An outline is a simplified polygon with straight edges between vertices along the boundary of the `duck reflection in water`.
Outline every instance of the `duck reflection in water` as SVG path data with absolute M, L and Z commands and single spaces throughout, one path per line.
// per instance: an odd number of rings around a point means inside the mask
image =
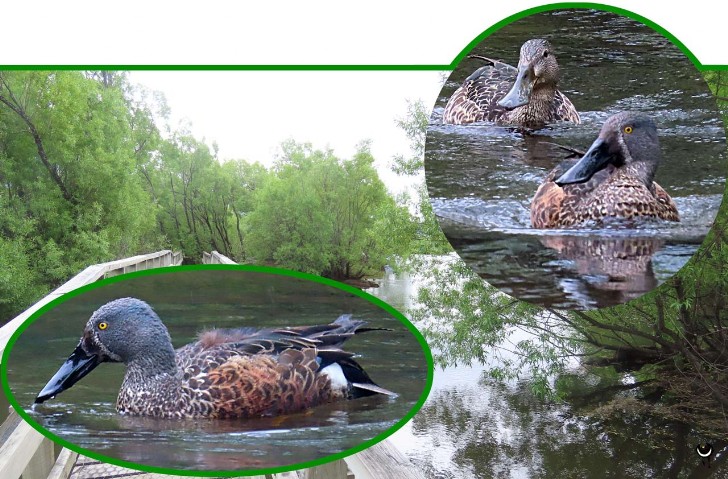
M 584 288 L 590 291 L 570 291 L 570 294 L 594 298 L 600 308 L 601 298 L 608 296 L 610 300 L 604 304 L 624 303 L 654 289 L 658 284 L 652 265 L 652 256 L 663 247 L 664 241 L 658 238 L 648 237 L 602 237 L 555 235 L 540 237 L 541 244 L 558 252 L 560 257 L 571 262 L 574 268 L 580 275 L 578 288 L 572 285 L 574 289 Z

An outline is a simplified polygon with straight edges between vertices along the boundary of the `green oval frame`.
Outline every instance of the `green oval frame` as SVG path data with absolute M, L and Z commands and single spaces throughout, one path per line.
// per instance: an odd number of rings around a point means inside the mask
M 405 316 L 387 303 L 372 295 L 352 286 L 316 275 L 285 269 L 262 266 L 242 265 L 189 265 L 156 268 L 123 274 L 100 280 L 73 290 L 51 301 L 42 307 L 21 324 L 10 338 L 3 354 L 0 372 L 3 389 L 11 406 L 23 419 L 42 435 L 62 446 L 83 455 L 106 463 L 147 472 L 200 477 L 233 477 L 271 474 L 309 468 L 344 458 L 368 448 L 384 440 L 401 428 L 421 409 L 429 394 L 433 384 L 434 368 L 433 356 L 429 347 L 423 336 Z M 166 274 L 184 271 L 210 271 L 212 270 L 229 270 L 262 273 L 295 278 L 322 284 L 357 296 L 381 308 L 405 326 L 416 339 L 421 347 L 427 364 L 427 376 L 423 390 L 418 400 L 405 416 L 388 429 L 355 447 L 314 460 L 284 466 L 251 470 L 192 470 L 176 469 L 139 464 L 104 455 L 78 446 L 46 430 L 30 416 L 16 400 L 8 383 L 7 360 L 19 336 L 36 320 L 46 312 L 71 299 L 88 291 L 131 279 L 146 276 Z
M 560 2 L 542 5 L 526 9 L 511 15 L 493 24 L 467 44 L 457 55 L 449 65 L 444 65 L 443 70 L 449 70 L 451 74 L 473 49 L 486 38 L 502 28 L 522 18 L 536 14 L 555 10 L 570 9 L 598 10 L 612 13 L 630 18 L 643 24 L 661 35 L 673 43 L 693 64 L 698 71 L 703 75 L 707 72 L 728 71 L 728 65 L 703 65 L 691 50 L 673 34 L 655 22 L 643 16 L 623 8 L 615 6 L 588 2 Z M 688 261 L 674 275 L 687 266 L 704 246 L 709 239 L 712 230 L 712 226 Z M 725 194 L 716 212 L 716 219 L 727 204 Z M 717 103 L 717 92 L 712 90 L 706 80 L 706 85 L 716 102 L 717 110 L 722 110 Z M 405 69 L 434 69 L 434 65 L 411 66 Z M 728 134 L 728 122 L 725 114 L 721 114 L 724 128 Z M 724 191 L 728 194 L 728 181 L 726 181 Z

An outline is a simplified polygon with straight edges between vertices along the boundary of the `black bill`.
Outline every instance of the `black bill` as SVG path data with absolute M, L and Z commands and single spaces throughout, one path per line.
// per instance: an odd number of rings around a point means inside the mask
M 38 395 L 34 401 L 36 404 L 41 403 L 55 396 L 70 387 L 94 369 L 102 360 L 98 354 L 89 355 L 79 344 L 73 352 Z
M 609 146 L 602 138 L 598 138 L 591 146 L 581 159 L 555 181 L 558 186 L 562 186 L 567 184 L 582 183 L 588 181 L 596 173 L 609 164 L 612 160 L 613 156 L 609 151 Z

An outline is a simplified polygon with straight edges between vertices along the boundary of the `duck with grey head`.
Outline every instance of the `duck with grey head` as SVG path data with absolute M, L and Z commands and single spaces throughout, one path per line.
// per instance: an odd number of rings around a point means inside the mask
M 630 219 L 647 217 L 670 221 L 679 221 L 678 209 L 671 197 L 654 179 L 661 158 L 661 154 L 656 125 L 649 116 L 636 112 L 621 112 L 607 119 L 596 139 L 585 154 L 577 161 L 565 162 L 553 169 L 538 189 L 530 205 L 532 227 L 538 228 L 553 228 L 579 226 L 590 221 L 601 222 L 607 218 Z
M 116 409 L 123 414 L 173 418 L 245 418 L 289 414 L 325 403 L 377 394 L 397 396 L 375 384 L 359 364 L 352 359 L 353 354 L 340 349 L 344 342 L 356 334 L 381 328 L 366 328 L 365 322 L 343 315 L 331 324 L 270 329 L 241 328 L 212 330 L 201 334 L 197 341 L 174 350 L 167 328 L 148 304 L 136 298 L 122 298 L 107 303 L 93 313 L 75 350 L 38 395 L 35 402 L 42 403 L 72 386 L 103 362 L 120 362 L 126 364 L 126 372 L 117 399 Z

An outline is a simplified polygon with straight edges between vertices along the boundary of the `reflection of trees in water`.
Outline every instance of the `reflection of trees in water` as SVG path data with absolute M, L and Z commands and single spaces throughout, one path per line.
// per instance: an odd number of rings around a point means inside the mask
M 486 376 L 512 382 L 527 374 L 530 381 L 511 389 L 501 383 L 435 394 L 416 419 L 415 427 L 433 427 L 441 440 L 455 449 L 453 460 L 464 468 L 478 468 L 476 477 L 500 476 L 510 469 L 525 468 L 523 476 L 549 477 L 547 471 L 569 470 L 565 477 L 600 477 L 605 470 L 618 470 L 631 477 L 689 477 L 696 466 L 695 444 L 707 441 L 725 452 L 713 465 L 718 471 L 728 452 L 728 324 L 725 304 L 728 297 L 728 249 L 723 246 L 727 226 L 721 214 L 706 243 L 681 272 L 654 291 L 623 305 L 589 312 L 544 309 L 514 300 L 484 283 L 462 263 L 429 266 L 425 275 L 431 283 L 420 290 L 420 305 L 411 312 L 420 322 L 440 364 L 484 363 Z M 569 387 L 554 390 L 549 379 L 561 376 L 577 363 L 591 373 L 609 371 L 613 392 L 576 409 L 577 399 Z M 570 408 L 544 405 L 532 398 L 534 390 L 538 395 L 565 398 Z M 584 389 L 592 394 L 606 383 L 599 381 Z
M 698 440 L 689 435 L 689 427 L 679 423 L 667 423 L 659 419 L 627 412 L 604 421 L 569 406 L 544 403 L 533 395 L 527 382 L 520 382 L 512 386 L 486 379 L 470 387 L 445 389 L 434 393 L 413 420 L 413 434 L 433 437 L 441 449 L 453 450 L 452 459 L 458 472 L 436 470 L 436 466 L 430 463 L 431 476 L 441 478 L 462 477 L 704 477 L 705 472 L 716 473 L 715 477 L 723 477 L 719 463 L 714 463 L 711 471 L 705 471 L 693 449 Z M 597 403 L 607 397 L 591 395 L 590 400 Z

